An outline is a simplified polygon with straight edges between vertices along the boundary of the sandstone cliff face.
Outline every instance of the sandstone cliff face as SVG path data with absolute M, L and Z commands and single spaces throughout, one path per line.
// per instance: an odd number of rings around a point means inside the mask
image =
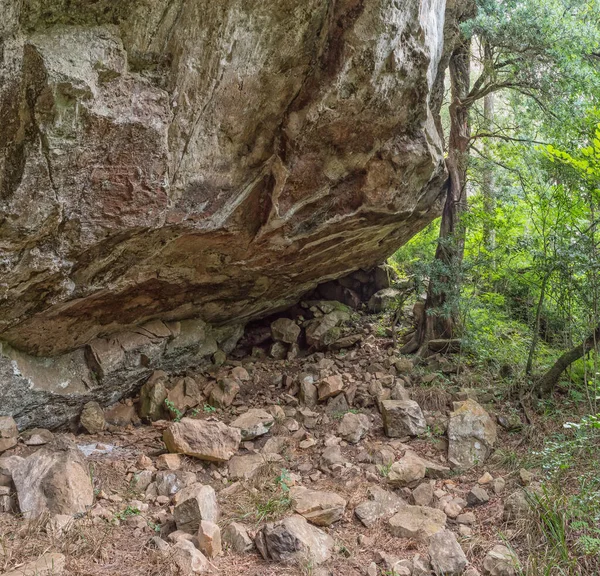
M 198 336 L 192 359 L 230 345 L 240 323 L 290 304 L 318 283 L 379 262 L 437 215 L 444 172 L 441 144 L 430 99 L 442 57 L 445 0 L 263 0 L 255 3 L 242 0 L 0 0 L 0 342 L 0 385 L 6 401 L 0 413 L 14 413 L 22 425 L 35 421 L 56 425 L 90 395 L 106 402 L 130 391 L 186 330 Z M 98 349 L 112 359 L 113 377 L 98 364 Z M 190 346 L 178 346 L 174 364 L 183 363 Z M 183 327 L 177 321 L 200 318 Z

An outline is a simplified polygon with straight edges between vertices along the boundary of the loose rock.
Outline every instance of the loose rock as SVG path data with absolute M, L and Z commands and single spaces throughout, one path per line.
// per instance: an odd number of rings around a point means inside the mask
M 357 443 L 367 434 L 370 429 L 371 425 L 370 421 L 367 415 L 348 412 L 343 417 L 338 428 L 338 433 L 345 441 L 352 443 Z
M 267 433 L 275 421 L 273 415 L 261 409 L 251 409 L 241 415 L 233 421 L 229 426 L 240 429 L 243 440 L 251 440 Z
M 428 507 L 407 505 L 389 519 L 388 523 L 390 531 L 394 536 L 405 538 L 412 538 L 425 541 L 434 534 L 444 529 L 446 522 L 446 516 L 442 511 Z
M 218 519 L 218 508 L 216 496 L 214 489 L 208 485 L 196 484 L 183 489 L 179 494 L 177 499 L 178 503 L 173 510 L 173 515 L 178 529 L 189 532 L 195 532 L 199 530 L 201 520 L 207 520 L 211 522 L 216 523 Z
M 465 402 L 454 402 L 455 409 L 450 415 L 447 433 L 449 442 L 448 453 L 449 462 L 456 468 L 467 469 L 485 462 L 495 444 L 497 436 L 496 425 L 487 412 L 478 403 L 468 398 Z
M 411 400 L 406 401 L 400 400 L 384 400 L 381 404 L 382 415 L 385 432 L 387 436 L 392 437 L 418 436 L 426 431 L 426 422 L 420 407 L 417 403 Z
M 331 558 L 334 542 L 332 538 L 324 532 L 308 523 L 301 515 L 293 515 L 278 522 L 265 525 L 257 534 L 255 543 L 263 558 L 279 562 L 308 561 L 314 564 L 320 564 Z
M 243 553 L 251 550 L 254 546 L 254 544 L 248 533 L 246 527 L 241 524 L 236 522 L 233 522 L 228 525 L 223 534 L 223 541 L 229 545 L 236 553 Z
M 49 447 L 41 449 L 24 459 L 11 473 L 17 492 L 20 510 L 26 518 L 36 517 L 47 511 L 52 514 L 75 514 L 85 512 L 93 503 L 93 491 L 88 466 L 80 451 L 70 441 L 62 440 Z
M 195 420 L 188 418 L 183 418 L 180 422 L 172 424 L 164 433 L 163 438 L 169 452 L 185 454 L 203 460 L 222 462 L 228 461 L 237 451 L 241 440 L 241 433 L 239 429 L 227 426 L 221 422 L 215 422 L 203 420 Z
M 347 503 L 345 499 L 333 492 L 310 490 L 303 487 L 293 487 L 290 493 L 292 499 L 294 510 L 313 524 L 320 526 L 328 526 L 342 518 Z
M 515 576 L 519 563 L 515 554 L 507 547 L 503 545 L 496 545 L 493 549 L 488 552 L 483 563 L 483 573 L 488 576 Z
M 17 445 L 18 429 L 15 420 L 9 416 L 0 416 L 0 453 L 1 453 Z
M 432 567 L 436 574 L 447 576 L 458 576 L 462 574 L 467 564 L 467 559 L 453 532 L 446 530 L 442 530 L 431 536 L 429 543 L 429 551 Z

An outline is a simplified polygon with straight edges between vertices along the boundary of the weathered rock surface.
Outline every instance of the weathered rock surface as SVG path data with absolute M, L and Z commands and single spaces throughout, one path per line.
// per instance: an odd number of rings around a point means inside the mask
M 367 434 L 371 427 L 370 418 L 365 414 L 358 414 L 347 412 L 343 417 L 338 428 L 338 433 L 345 441 L 352 443 L 357 443 Z
M 395 536 L 403 538 L 412 538 L 426 541 L 429 537 L 445 528 L 446 522 L 446 515 L 440 510 L 423 506 L 414 506 L 408 505 L 403 507 L 393 516 L 388 521 L 390 532 Z
M 93 503 L 93 491 L 88 466 L 83 456 L 73 443 L 62 440 L 51 447 L 38 450 L 19 463 L 12 471 L 12 477 L 17 493 L 20 510 L 26 518 L 36 517 L 46 512 L 53 514 L 73 514 L 85 512 Z
M 58 553 L 44 553 L 37 560 L 25 563 L 17 569 L 9 571 L 3 573 L 3 576 L 59 576 L 64 573 L 65 563 L 65 555 Z
M 301 515 L 294 515 L 275 523 L 266 524 L 257 534 L 255 540 L 256 545 L 261 554 L 265 559 L 280 562 L 289 562 L 298 561 L 309 562 L 313 564 L 320 564 L 328 560 L 332 553 L 334 542 L 330 536 L 321 530 L 311 525 Z
M 463 402 L 455 402 L 454 410 L 450 415 L 447 432 L 448 438 L 448 459 L 452 466 L 461 469 L 468 469 L 476 465 L 482 464 L 490 454 L 497 437 L 496 425 L 485 409 L 472 399 L 468 399 Z
M 416 486 L 425 476 L 426 468 L 421 458 L 411 451 L 407 451 L 404 456 L 392 464 L 388 474 L 388 481 L 392 486 L 403 487 Z
M 1 453 L 17 445 L 18 431 L 15 420 L 9 416 L 0 417 L 0 453 Z
M 313 524 L 320 526 L 328 526 L 342 518 L 347 503 L 345 499 L 333 492 L 312 490 L 302 487 L 293 487 L 290 493 L 294 510 Z
M 274 422 L 274 417 L 263 409 L 250 409 L 230 423 L 230 426 L 240 430 L 243 440 L 251 440 L 267 433 L 270 429 Z
M 434 573 L 445 576 L 460 576 L 467 565 L 467 559 L 453 532 L 446 530 L 441 530 L 431 536 L 429 543 L 429 552 Z
M 194 532 L 199 529 L 201 521 L 205 520 L 213 523 L 217 522 L 219 513 L 215 491 L 210 485 L 195 484 L 185 488 L 178 493 L 178 503 L 173 510 L 173 516 L 176 522 L 178 529 L 189 532 Z
M 170 452 L 183 454 L 203 460 L 222 462 L 228 461 L 236 452 L 241 441 L 241 433 L 239 429 L 228 426 L 221 422 L 198 420 L 183 418 L 180 422 L 174 423 L 164 432 L 163 439 L 167 448 Z
M 440 102 L 436 81 L 443 50 L 444 1 L 440 0 L 337 2 L 271 0 L 242 6 L 235 0 L 208 2 L 137 0 L 131 3 L 6 2 L 2 5 L 0 100 L 3 134 L 0 140 L 0 224 L 2 295 L 0 306 L 0 381 L 4 382 L 2 414 L 14 414 L 19 426 L 41 425 L 52 428 L 77 414 L 84 403 L 94 399 L 104 406 L 126 396 L 159 365 L 169 370 L 210 358 L 218 350 L 225 352 L 233 333 L 221 327 L 286 307 L 321 282 L 380 262 L 439 213 L 439 194 L 445 174 L 441 141 L 434 125 Z M 188 339 L 179 339 L 171 323 L 197 317 L 209 322 Z
M 426 431 L 427 424 L 421 409 L 417 402 L 410 400 L 384 400 L 381 404 L 381 409 L 384 427 L 386 435 L 390 437 L 418 436 Z
M 357 505 L 354 510 L 355 514 L 362 524 L 369 528 L 379 520 L 391 516 L 397 512 L 402 507 L 407 504 L 398 496 L 395 493 L 384 490 L 377 486 L 373 486 L 368 489 L 368 495 L 370 499 Z
M 516 576 L 519 565 L 516 555 L 507 547 L 503 545 L 496 545 L 488 552 L 483 562 L 483 573 L 488 576 Z

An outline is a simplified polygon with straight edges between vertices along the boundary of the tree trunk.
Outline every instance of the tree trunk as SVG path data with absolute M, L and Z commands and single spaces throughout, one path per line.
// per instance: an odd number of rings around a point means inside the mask
M 483 170 L 482 192 L 484 212 L 488 215 L 493 215 L 496 205 L 494 187 L 494 174 L 492 164 L 487 160 Z M 484 98 L 484 105 L 483 118 L 484 124 L 483 128 L 486 133 L 491 134 L 493 129 L 494 111 L 494 93 L 490 92 Z M 495 246 L 496 232 L 490 221 L 485 220 L 483 230 L 483 240 L 486 251 L 491 255 L 493 268 L 493 253 Z M 487 137 L 484 142 L 484 154 L 486 158 L 490 158 L 489 143 Z
M 532 334 L 532 339 L 525 371 L 525 374 L 529 376 L 532 372 L 533 368 L 533 362 L 540 334 L 540 326 L 541 314 L 544 302 L 547 284 L 550 277 L 550 273 L 547 273 L 544 277 L 540 290 L 540 296 L 538 301 Z
M 470 87 L 470 64 L 471 40 L 464 38 L 461 44 L 455 49 L 450 59 L 451 95 L 452 101 L 449 107 L 450 127 L 448 150 L 446 161 L 449 177 L 447 183 L 447 194 L 442 215 L 433 271 L 431 275 L 425 305 L 425 310 L 412 341 L 403 348 L 403 353 L 409 353 L 419 349 L 419 354 L 426 354 L 428 340 L 437 339 L 450 339 L 454 337 L 458 313 L 457 305 L 460 288 L 460 268 L 464 254 L 465 231 L 461 224 L 461 215 L 466 209 L 466 187 L 468 156 L 468 147 L 470 139 L 469 106 L 462 104 L 468 95 Z
M 600 337 L 600 325 L 598 325 L 592 334 L 589 335 L 584 341 L 561 355 L 552 367 L 543 375 L 539 379 L 536 383 L 535 389 L 540 396 L 550 394 L 558 382 L 561 375 L 571 364 L 583 356 L 588 352 L 596 347 Z

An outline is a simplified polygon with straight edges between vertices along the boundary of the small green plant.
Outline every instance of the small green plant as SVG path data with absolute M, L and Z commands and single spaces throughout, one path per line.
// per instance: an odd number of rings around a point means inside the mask
M 203 406 L 203 411 L 206 413 L 212 413 L 216 412 L 216 408 L 215 407 L 205 403 Z
M 191 417 L 195 417 L 199 414 L 199 410 L 197 408 L 193 408 L 195 409 L 191 410 L 190 415 Z
M 126 520 L 128 517 L 135 516 L 140 514 L 140 510 L 137 508 L 131 506 L 127 506 L 124 510 L 115 513 L 113 518 L 122 521 Z
M 183 413 L 179 410 L 171 400 L 167 399 L 165 399 L 164 403 L 166 407 L 170 413 L 173 417 L 174 422 L 179 422 L 182 418 L 183 417 Z
M 389 462 L 389 463 L 378 465 L 377 468 L 379 471 L 382 477 L 386 478 L 388 477 L 392 467 L 393 463 L 394 462 Z

